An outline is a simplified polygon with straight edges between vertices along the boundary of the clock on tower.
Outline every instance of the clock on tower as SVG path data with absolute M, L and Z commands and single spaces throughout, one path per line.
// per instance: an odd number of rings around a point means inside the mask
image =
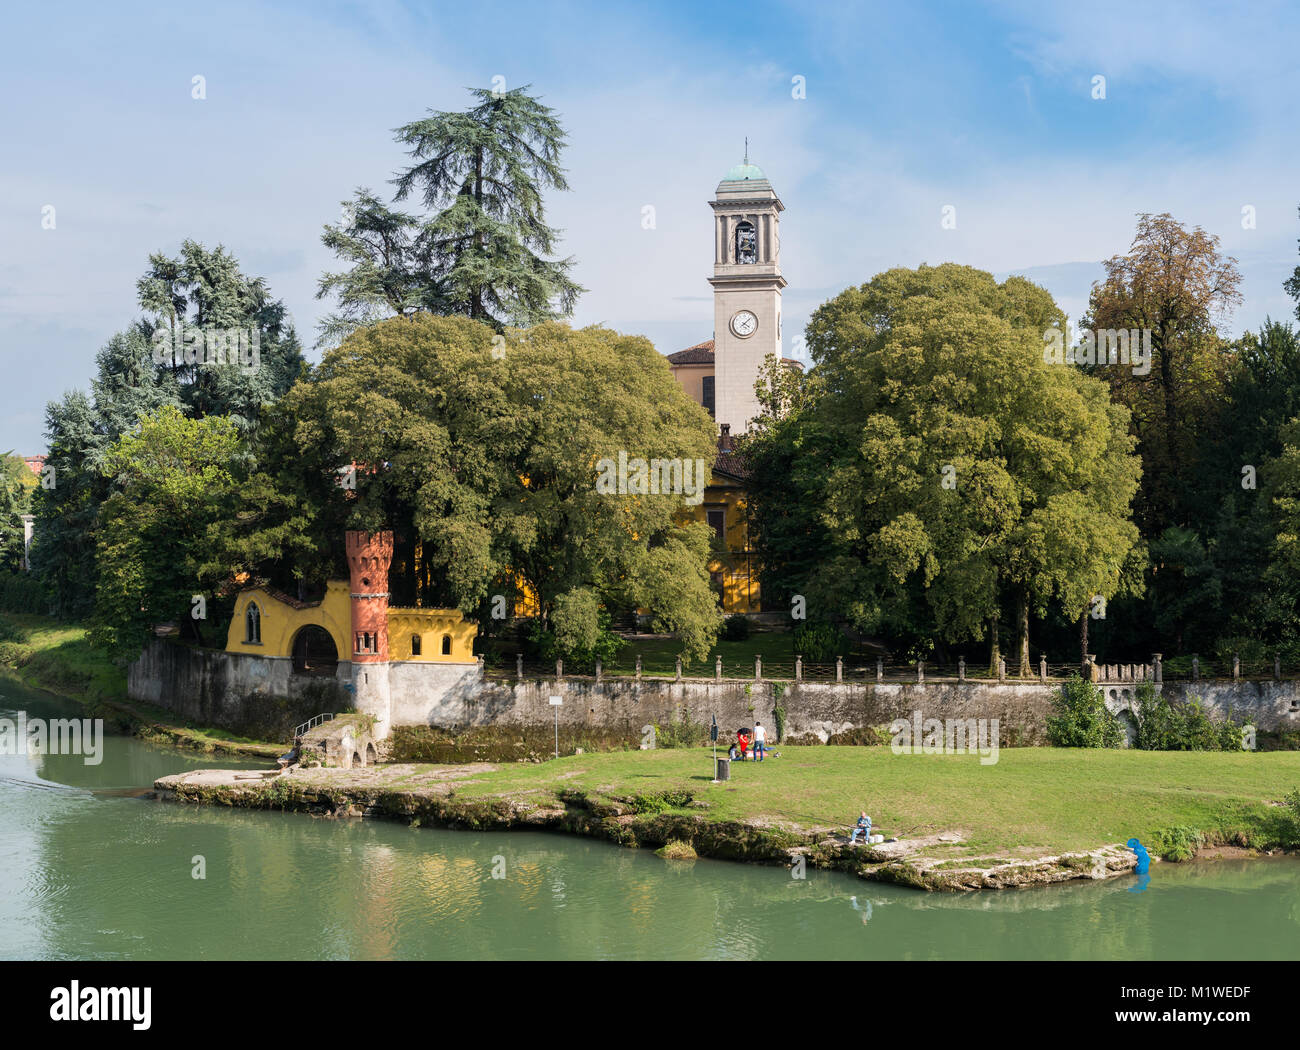
M 745 162 L 732 168 L 719 184 L 710 205 L 714 212 L 715 264 L 710 282 L 714 290 L 714 390 L 716 423 L 730 425 L 731 434 L 743 433 L 760 410 L 753 388 L 764 360 L 769 353 L 781 359 L 781 290 L 786 284 L 779 267 L 779 216 L 784 207 L 762 171 L 746 158 Z

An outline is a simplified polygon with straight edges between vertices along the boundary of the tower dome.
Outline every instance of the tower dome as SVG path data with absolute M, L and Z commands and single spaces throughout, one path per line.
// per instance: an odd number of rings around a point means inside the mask
M 729 170 L 723 180 L 724 182 L 735 181 L 760 180 L 766 178 L 763 172 L 758 166 L 751 164 L 747 161 L 734 166 Z

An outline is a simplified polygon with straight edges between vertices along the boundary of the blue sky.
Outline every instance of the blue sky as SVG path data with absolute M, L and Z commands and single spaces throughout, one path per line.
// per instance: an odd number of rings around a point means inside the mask
M 750 159 L 764 168 L 786 205 L 781 231 L 787 341 L 824 299 L 889 267 L 956 261 L 1041 282 L 1076 319 L 1103 258 L 1127 249 L 1138 211 L 1164 211 L 1218 235 L 1243 272 L 1244 303 L 1224 326 L 1229 335 L 1295 311 L 1280 285 L 1299 262 L 1300 142 L 1294 110 L 1300 95 L 1300 14 L 1282 4 L 1110 3 L 662 3 L 490 3 L 51 4 L 0 13 L 0 365 L 0 450 L 43 451 L 44 403 L 89 382 L 96 351 L 136 315 L 134 285 L 155 250 L 175 254 L 184 238 L 223 244 L 285 300 L 306 346 L 328 304 L 314 299 L 317 276 L 332 263 L 319 235 L 357 185 L 381 190 L 404 159 L 390 131 L 430 109 L 464 108 L 467 86 L 532 84 L 568 128 L 570 193 L 550 195 L 547 209 L 587 291 L 572 320 L 647 334 L 664 353 L 710 337 L 711 193 L 750 137 Z M 207 99 L 191 99 L 192 76 L 206 77 Z M 41 229 L 43 206 L 55 205 L 56 229 Z M 656 229 L 641 229 L 644 205 L 655 206 Z M 941 228 L 943 206 L 956 208 L 957 228 Z M 1106 99 L 1092 99 L 1093 76 L 1106 77 Z M 794 76 L 806 78 L 806 99 L 791 97 Z M 1256 228 L 1241 228 L 1245 205 L 1255 208 Z

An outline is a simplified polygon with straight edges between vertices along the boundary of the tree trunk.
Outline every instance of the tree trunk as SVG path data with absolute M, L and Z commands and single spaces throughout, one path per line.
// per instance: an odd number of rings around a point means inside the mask
M 995 613 L 991 620 L 990 629 L 990 638 L 991 642 L 989 671 L 991 675 L 996 678 L 999 671 L 1000 654 L 998 617 Z
M 1017 619 L 1018 627 L 1019 677 L 1024 678 L 1032 677 L 1030 662 L 1029 629 L 1029 598 L 1027 589 L 1022 589 L 1018 597 Z
M 1087 663 L 1088 649 L 1088 630 L 1089 606 L 1085 605 L 1084 610 L 1080 619 L 1080 643 L 1081 647 L 1080 664 L 1082 666 Z

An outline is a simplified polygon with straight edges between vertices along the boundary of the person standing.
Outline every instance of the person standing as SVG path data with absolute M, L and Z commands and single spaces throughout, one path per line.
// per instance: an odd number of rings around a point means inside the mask
M 756 722 L 754 729 L 754 744 L 755 760 L 760 762 L 763 761 L 766 748 L 766 734 L 761 722 Z

